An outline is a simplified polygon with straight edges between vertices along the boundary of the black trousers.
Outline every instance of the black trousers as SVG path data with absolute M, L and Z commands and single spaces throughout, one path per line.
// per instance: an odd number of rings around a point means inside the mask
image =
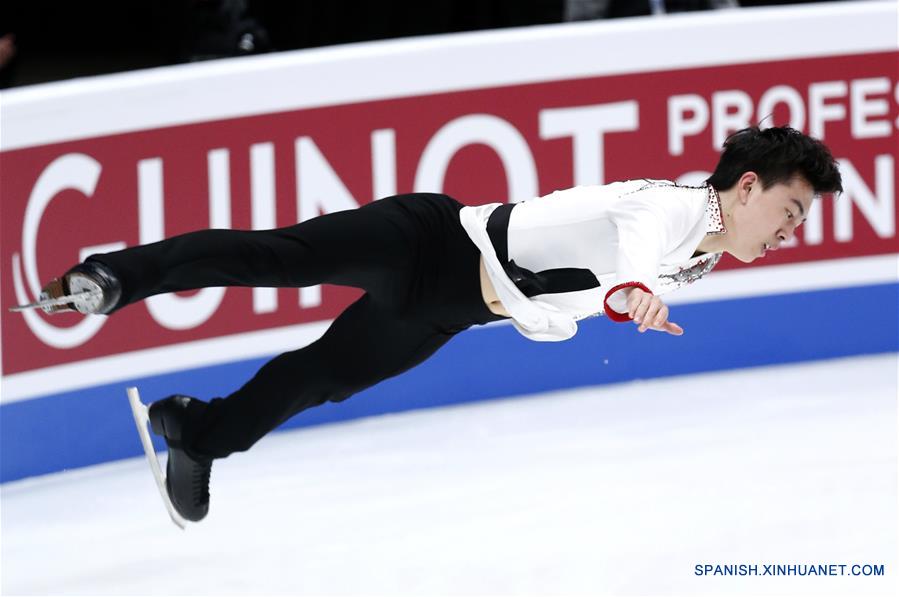
M 159 293 L 219 286 L 302 287 L 325 283 L 362 288 L 366 293 L 339 315 L 320 339 L 303 348 L 282 354 L 264 365 L 249 382 L 229 396 L 211 400 L 200 418 L 184 427 L 184 446 L 191 454 L 217 458 L 249 449 L 255 442 L 296 413 L 328 401 L 337 402 L 423 362 L 461 330 L 502 318 L 489 311 L 482 299 L 479 274 L 479 253 L 459 223 L 460 203 L 445 195 L 419 193 L 386 198 L 353 210 L 324 215 L 290 227 L 263 231 L 203 230 L 150 244 L 90 257 L 109 267 L 121 280 L 124 294 L 116 309 Z

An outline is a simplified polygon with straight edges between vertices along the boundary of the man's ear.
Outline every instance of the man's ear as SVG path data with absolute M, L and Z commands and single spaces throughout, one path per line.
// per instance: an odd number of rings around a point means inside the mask
M 751 170 L 743 174 L 738 181 L 737 186 L 737 197 L 739 202 L 744 205 L 748 202 L 750 194 L 752 191 L 753 187 L 759 187 L 761 183 L 760 182 L 757 174 Z M 758 188 L 756 192 L 760 191 L 762 189 Z

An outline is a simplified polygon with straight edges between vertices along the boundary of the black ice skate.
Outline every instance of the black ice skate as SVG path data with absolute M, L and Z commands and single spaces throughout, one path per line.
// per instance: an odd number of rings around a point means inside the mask
M 39 308 L 49 314 L 65 311 L 77 311 L 84 314 L 107 314 L 117 305 L 121 297 L 121 283 L 107 267 L 97 261 L 87 261 L 72 268 L 60 278 L 54 279 L 43 288 L 38 301 L 24 305 L 12 307 L 10 311 L 20 311 L 33 308 Z
M 173 522 L 181 528 L 186 527 L 186 521 L 198 522 L 207 515 L 209 504 L 209 483 L 212 460 L 187 453 L 181 443 L 183 426 L 189 418 L 197 416 L 205 407 L 205 403 L 190 397 L 177 395 L 155 402 L 148 407 L 141 403 L 136 388 L 128 388 L 128 395 L 141 440 L 159 489 Z M 166 475 L 162 474 L 147 428 L 148 422 L 154 433 L 165 438 L 168 448 Z
M 200 401 L 186 396 L 176 395 L 149 405 L 149 416 L 151 427 L 156 434 L 164 437 L 168 446 L 168 456 L 166 470 L 166 489 L 178 513 L 187 520 L 195 522 L 202 520 L 207 515 L 209 504 L 209 482 L 212 463 L 211 459 L 189 455 L 182 447 L 182 428 L 188 418 L 196 416 L 206 405 Z

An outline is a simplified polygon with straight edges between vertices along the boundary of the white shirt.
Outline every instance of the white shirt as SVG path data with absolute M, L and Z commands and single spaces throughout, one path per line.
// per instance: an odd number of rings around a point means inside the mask
M 484 258 L 487 273 L 499 298 L 519 332 L 533 340 L 556 341 L 568 339 L 577 332 L 577 320 L 604 313 L 617 321 L 627 320 L 625 288 L 641 286 L 655 294 L 661 294 L 689 283 L 707 273 L 719 261 L 720 253 L 693 256 L 706 234 L 720 234 L 725 231 L 717 192 L 710 186 L 692 187 L 679 186 L 670 181 L 641 179 L 598 186 L 582 186 L 556 192 L 516 204 L 510 215 L 508 231 L 508 257 L 519 266 L 534 272 L 558 268 L 590 269 L 600 283 L 598 287 L 580 291 L 542 294 L 527 298 L 510 279 L 498 259 L 486 230 L 487 219 L 500 203 L 464 207 L 460 213 L 460 222 Z

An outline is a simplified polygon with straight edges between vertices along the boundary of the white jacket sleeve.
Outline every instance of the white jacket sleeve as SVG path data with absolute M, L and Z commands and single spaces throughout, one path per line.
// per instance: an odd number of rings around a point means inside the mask
M 618 231 L 618 245 L 615 280 L 606 295 L 604 304 L 606 315 L 616 321 L 628 321 L 626 300 L 628 288 L 639 287 L 652 293 L 656 292 L 659 271 L 662 259 L 685 239 L 695 224 L 695 204 L 691 204 L 686 198 L 669 192 L 663 195 L 648 189 L 625 196 L 609 209 L 608 215 Z

